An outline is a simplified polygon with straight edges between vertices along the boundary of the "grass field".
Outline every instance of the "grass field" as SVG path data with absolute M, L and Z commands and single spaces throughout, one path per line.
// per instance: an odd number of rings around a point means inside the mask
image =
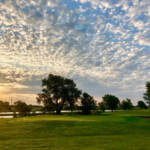
M 98 115 L 92 115 L 88 116 L 76 115 L 69 116 L 65 115 L 58 116 L 54 115 L 50 115 L 29 117 L 9 119 L 0 119 L 0 150 L 108 150 L 150 150 L 150 122 L 144 118 L 138 117 L 136 116 L 150 116 L 150 110 L 134 110 L 132 111 L 106 113 Z

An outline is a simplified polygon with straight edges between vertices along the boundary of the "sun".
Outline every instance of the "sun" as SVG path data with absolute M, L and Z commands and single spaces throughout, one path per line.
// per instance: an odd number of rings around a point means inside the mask
M 1 93 L 4 89 L 4 87 L 0 86 L 0 91 Z

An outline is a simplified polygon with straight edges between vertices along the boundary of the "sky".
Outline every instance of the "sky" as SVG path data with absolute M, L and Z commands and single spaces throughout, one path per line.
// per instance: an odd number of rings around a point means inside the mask
M 79 89 L 92 95 L 96 100 L 100 101 L 105 94 L 112 94 L 117 96 L 121 100 L 129 97 L 135 105 L 138 100 L 142 100 L 143 94 L 145 91 L 145 83 L 150 80 L 150 0 L 0 0 L 0 85 L 0 100 L 13 101 L 21 100 L 26 102 L 29 104 L 36 104 L 36 94 L 41 92 L 41 79 L 47 77 L 49 73 L 60 75 L 64 77 L 73 79 Z

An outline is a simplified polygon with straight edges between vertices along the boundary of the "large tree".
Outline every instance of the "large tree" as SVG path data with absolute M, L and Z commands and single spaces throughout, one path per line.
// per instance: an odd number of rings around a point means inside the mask
M 81 93 L 82 93 L 81 90 L 79 90 L 76 86 L 76 85 L 73 80 L 69 79 L 65 79 L 65 85 L 67 85 L 65 90 L 64 91 L 64 95 L 66 98 L 66 103 L 65 103 L 68 107 L 69 105 L 70 110 L 72 111 L 74 108 L 74 106 L 77 101 L 80 97 Z
M 60 114 L 62 109 L 63 109 L 64 105 L 69 105 L 72 110 L 75 103 L 78 99 L 80 97 L 81 91 L 76 88 L 76 85 L 73 80 L 69 79 L 56 75 L 51 74 L 48 76 L 49 77 L 42 80 L 42 84 L 43 90 L 42 88 L 42 93 L 38 94 L 37 101 L 39 103 L 43 102 L 44 106 L 46 107 L 48 111 L 56 111 L 57 114 Z
M 146 102 L 150 108 L 150 82 L 147 82 L 146 85 L 146 92 L 145 92 L 143 97 Z
M 118 98 L 116 96 L 108 94 L 106 94 L 103 98 L 103 100 L 106 104 L 111 110 L 111 111 L 115 110 L 118 106 L 120 102 Z
M 122 101 L 120 105 L 123 110 L 129 110 L 133 108 L 133 105 L 130 99 L 126 98 L 128 99 Z
M 96 106 L 96 102 L 93 97 L 86 93 L 83 93 L 82 97 L 81 98 L 81 105 L 82 113 L 85 114 L 90 114 L 92 110 L 95 110 Z

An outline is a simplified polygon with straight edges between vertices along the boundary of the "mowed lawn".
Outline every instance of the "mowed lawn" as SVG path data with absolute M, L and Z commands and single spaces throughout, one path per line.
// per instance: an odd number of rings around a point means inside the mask
M 134 111 L 117 112 L 109 113 L 105 113 L 98 115 L 88 115 L 90 116 L 74 115 L 70 116 L 64 115 L 56 116 L 58 115 L 49 115 L 28 117 L 9 119 L 0 119 L 0 150 L 108 150 L 150 150 L 150 121 L 143 118 L 136 116 L 150 116 L 150 110 L 132 110 Z

